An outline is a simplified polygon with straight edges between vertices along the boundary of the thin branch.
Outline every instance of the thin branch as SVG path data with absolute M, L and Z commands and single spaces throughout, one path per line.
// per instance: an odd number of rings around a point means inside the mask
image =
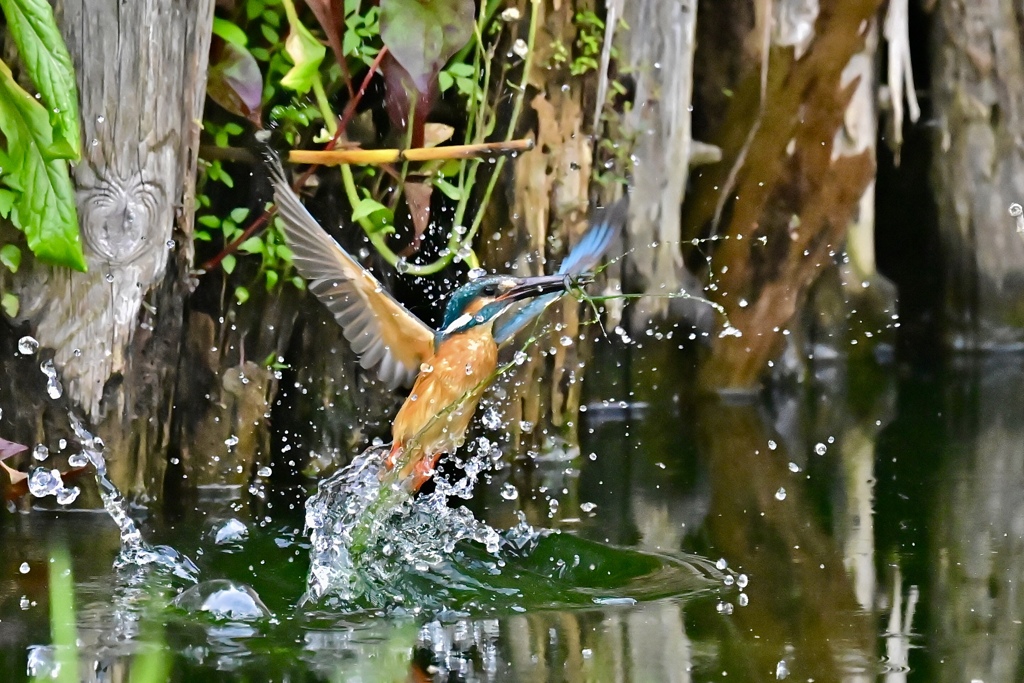
M 502 141 L 487 143 L 438 147 L 429 147 L 406 149 L 387 149 L 365 150 L 361 149 L 339 150 L 294 150 L 289 153 L 288 159 L 291 163 L 302 164 L 335 165 L 347 164 L 356 165 L 378 165 L 405 162 L 476 158 L 480 158 L 525 152 L 533 149 L 534 143 L 533 139 L 520 139 L 507 142 Z

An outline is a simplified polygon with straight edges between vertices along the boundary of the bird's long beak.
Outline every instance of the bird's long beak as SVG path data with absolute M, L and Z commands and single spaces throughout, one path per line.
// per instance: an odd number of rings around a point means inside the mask
M 572 276 L 561 274 L 554 275 L 519 278 L 516 286 L 499 298 L 500 301 L 506 302 L 517 301 L 556 292 L 565 291 L 585 283 L 593 278 L 588 275 L 581 276 L 577 275 Z

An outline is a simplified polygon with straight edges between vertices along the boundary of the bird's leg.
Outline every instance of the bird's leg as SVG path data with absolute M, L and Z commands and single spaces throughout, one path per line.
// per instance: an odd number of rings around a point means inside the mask
M 386 471 L 390 471 L 394 469 L 398 459 L 401 455 L 403 451 L 402 445 L 397 440 L 393 444 L 391 449 L 384 461 L 384 466 Z
M 410 474 L 411 476 L 410 483 L 412 491 L 418 491 L 420 487 L 434 475 L 436 464 L 442 453 L 438 453 L 432 456 L 426 456 L 411 464 L 412 466 Z M 403 478 L 405 478 L 405 472 L 403 472 Z
M 407 482 L 411 491 L 418 491 L 421 486 L 433 476 L 435 466 L 442 453 L 431 455 L 423 455 L 405 464 L 399 474 L 399 480 Z M 399 465 L 404 449 L 400 443 L 395 443 L 384 461 L 384 472 L 391 472 Z

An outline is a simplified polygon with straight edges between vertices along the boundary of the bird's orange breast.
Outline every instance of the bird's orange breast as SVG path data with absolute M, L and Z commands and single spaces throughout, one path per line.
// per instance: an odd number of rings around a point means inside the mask
M 394 447 L 403 451 L 401 459 L 405 464 L 404 469 L 426 458 L 432 463 L 436 455 L 454 450 L 461 444 L 480 397 L 497 365 L 497 347 L 491 335 L 490 325 L 481 325 L 468 331 L 446 339 L 434 355 L 422 367 L 409 396 L 401 408 L 393 424 Z

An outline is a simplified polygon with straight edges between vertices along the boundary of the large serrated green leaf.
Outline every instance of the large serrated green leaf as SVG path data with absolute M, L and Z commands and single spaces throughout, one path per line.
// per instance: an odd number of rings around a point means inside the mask
M 0 6 L 6 18 L 7 29 L 17 46 L 20 58 L 46 107 L 48 120 L 54 132 L 50 145 L 43 150 L 47 158 L 63 158 L 75 161 L 80 159 L 81 148 L 78 115 L 78 94 L 72 61 L 56 23 L 51 6 L 47 0 L 0 0 Z
M 0 60 L 0 131 L 6 137 L 5 164 L 0 172 L 0 182 L 15 193 L 10 213 L 11 222 L 25 233 L 30 249 L 41 261 L 85 271 L 87 267 L 81 245 L 74 193 L 66 159 L 53 157 L 48 151 L 52 149 L 53 131 L 46 111 L 43 106 L 16 83 L 9 68 Z

